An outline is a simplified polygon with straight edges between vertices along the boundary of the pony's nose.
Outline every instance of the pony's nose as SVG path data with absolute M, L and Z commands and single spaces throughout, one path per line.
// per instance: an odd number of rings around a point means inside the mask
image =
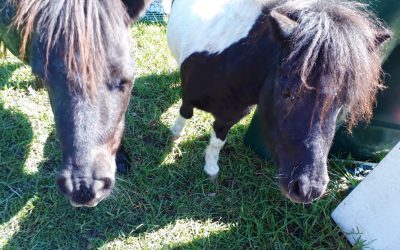
M 68 196 L 71 194 L 73 188 L 71 183 L 65 176 L 61 175 L 59 175 L 56 180 L 56 182 L 58 189 L 63 195 Z
M 301 177 L 290 182 L 287 189 L 288 191 L 287 195 L 289 199 L 295 202 L 300 203 L 306 204 L 310 203 L 319 198 L 324 194 L 328 181 L 324 179 L 320 181 L 312 181 L 307 178 Z
M 72 202 L 76 203 L 77 204 L 86 204 L 93 200 L 95 198 L 95 194 L 92 189 L 88 187 L 83 183 L 82 182 L 78 190 L 74 190 L 71 197 Z
M 64 174 L 62 174 L 57 177 L 57 185 L 59 190 L 65 197 L 69 199 L 72 205 L 76 207 L 80 207 L 84 206 L 88 207 L 92 207 L 96 206 L 99 202 L 108 196 L 111 192 L 115 184 L 114 178 L 110 177 L 105 177 L 93 179 L 91 178 L 85 178 L 85 180 L 74 180 L 70 178 Z

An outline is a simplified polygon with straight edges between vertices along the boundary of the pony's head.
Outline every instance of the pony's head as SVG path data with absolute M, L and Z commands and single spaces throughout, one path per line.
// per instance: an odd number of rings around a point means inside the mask
M 58 188 L 71 202 L 75 206 L 93 206 L 109 195 L 115 185 L 116 153 L 119 147 L 124 129 L 125 114 L 131 94 L 135 67 L 131 45 L 130 23 L 142 10 L 148 1 L 140 0 L 133 1 L 109 0 L 105 1 L 95 0 L 78 0 L 74 1 L 62 0 L 21 0 L 13 1 L 17 9 L 14 25 L 22 32 L 21 54 L 30 62 L 33 72 L 45 80 L 54 116 L 62 151 L 63 167 L 57 179 Z
M 276 162 L 279 167 L 279 176 L 281 192 L 293 201 L 301 203 L 309 203 L 321 196 L 326 189 L 329 180 L 327 168 L 327 158 L 334 136 L 337 123 L 346 123 L 349 130 L 361 120 L 368 122 L 371 117 L 377 91 L 382 88 L 381 81 L 381 44 L 390 37 L 390 32 L 381 24 L 377 18 L 367 11 L 365 6 L 358 3 L 338 0 L 297 0 L 288 2 L 271 11 L 269 21 L 273 36 L 281 51 L 277 68 L 273 76 L 268 79 L 259 105 L 264 121 L 267 125 L 266 134 Z

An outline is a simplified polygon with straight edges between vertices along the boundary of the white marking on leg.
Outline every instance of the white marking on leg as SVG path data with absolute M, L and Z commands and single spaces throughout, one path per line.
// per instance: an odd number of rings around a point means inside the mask
M 216 137 L 216 135 L 214 131 L 212 131 L 210 142 L 210 143 L 206 150 L 205 160 L 206 162 L 204 167 L 204 171 L 211 177 L 214 178 L 218 175 L 219 169 L 218 162 L 220 150 L 221 150 L 225 143 L 225 141 L 223 141 Z
M 171 129 L 171 133 L 172 132 L 174 138 L 179 138 L 181 136 L 184 126 L 185 128 L 186 120 L 188 119 L 186 119 L 179 114 L 174 124 Z

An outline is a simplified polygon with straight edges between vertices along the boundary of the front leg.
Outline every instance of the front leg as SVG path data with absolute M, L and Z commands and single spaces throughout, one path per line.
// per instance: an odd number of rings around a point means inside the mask
M 186 119 L 179 114 L 175 121 L 174 125 L 171 128 L 171 132 L 173 136 L 173 139 L 176 140 L 180 138 L 181 136 L 186 123 L 187 119 Z
M 187 120 L 191 118 L 193 115 L 193 107 L 190 105 L 184 102 L 183 103 L 180 109 L 179 114 L 175 121 L 174 125 L 171 127 L 171 131 L 174 139 L 175 140 L 179 139 L 181 136 Z
M 233 124 L 227 124 L 220 122 L 216 120 L 213 125 L 213 130 L 211 134 L 210 144 L 208 146 L 206 150 L 204 171 L 209 175 L 212 180 L 217 178 L 219 171 L 219 167 L 218 163 L 219 157 L 220 152 L 225 143 L 228 132 Z

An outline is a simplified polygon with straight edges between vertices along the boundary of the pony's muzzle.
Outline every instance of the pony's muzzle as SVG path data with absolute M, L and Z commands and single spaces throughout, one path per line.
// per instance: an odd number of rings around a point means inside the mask
M 72 206 L 77 207 L 95 207 L 98 203 L 109 195 L 114 185 L 114 181 L 110 178 L 107 177 L 99 179 L 95 179 L 87 181 L 81 181 L 77 183 L 73 184 L 72 180 L 62 175 L 57 177 L 57 185 L 58 189 L 64 196 L 70 200 Z
M 303 175 L 298 177 L 293 178 L 290 182 L 281 181 L 280 185 L 282 193 L 293 202 L 304 204 L 308 204 L 321 197 L 325 192 L 327 185 L 329 181 L 329 177 L 327 175 L 322 176 L 317 179 L 313 179 L 306 175 Z

